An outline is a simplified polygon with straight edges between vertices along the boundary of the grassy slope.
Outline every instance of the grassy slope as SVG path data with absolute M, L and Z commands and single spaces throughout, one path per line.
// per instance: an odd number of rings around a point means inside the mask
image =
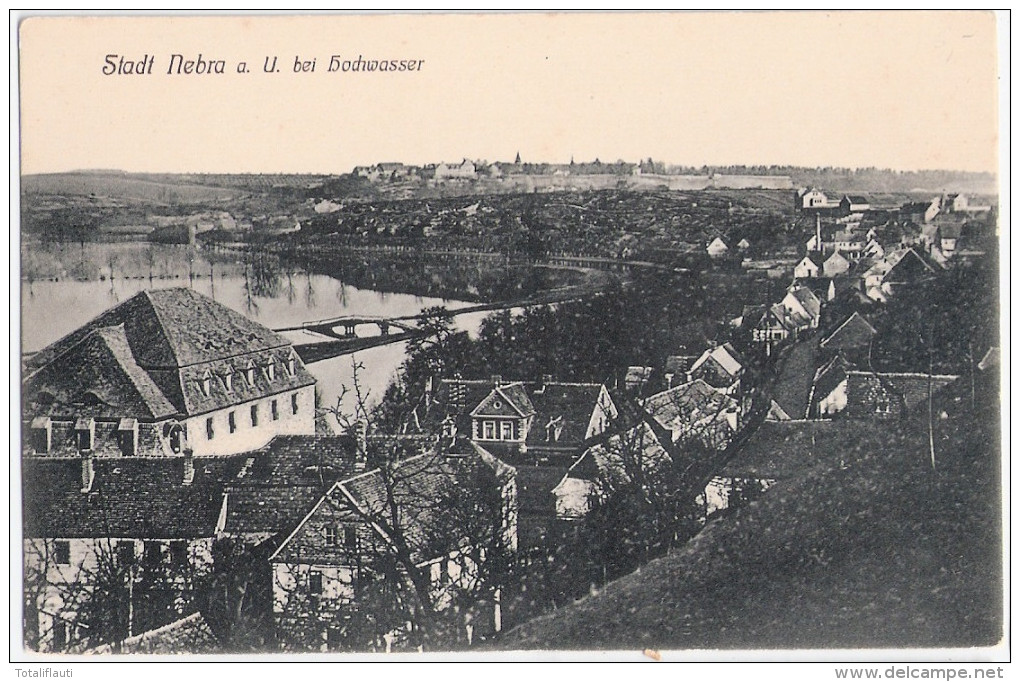
M 998 428 L 986 415 L 997 413 L 997 395 L 990 389 L 974 413 L 960 408 L 970 401 L 969 387 L 959 383 L 960 401 L 946 403 L 951 416 L 940 421 L 937 435 L 940 472 L 933 476 L 928 459 L 926 423 L 845 421 L 814 429 L 814 447 L 821 456 L 771 489 L 760 501 L 712 524 L 687 546 L 571 606 L 525 624 L 507 634 L 497 646 L 504 649 L 683 648 L 774 648 L 980 646 L 998 642 L 1002 632 L 1002 618 Z M 806 439 L 792 436 L 785 446 L 773 434 L 757 441 L 760 448 L 804 448 Z

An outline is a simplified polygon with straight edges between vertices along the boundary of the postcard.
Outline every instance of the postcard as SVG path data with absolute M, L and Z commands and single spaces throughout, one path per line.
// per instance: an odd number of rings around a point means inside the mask
M 63 666 L 99 661 L 311 661 L 336 660 L 800 662 L 839 677 L 1000 677 L 1008 654 L 1008 442 L 1002 434 L 1009 328 L 1000 272 L 1008 272 L 1008 205 L 999 68 L 1009 17 L 986 11 L 699 12 L 17 15 L 12 230 L 19 252 L 18 395 L 22 409 L 11 452 L 12 658 L 28 676 L 59 676 Z

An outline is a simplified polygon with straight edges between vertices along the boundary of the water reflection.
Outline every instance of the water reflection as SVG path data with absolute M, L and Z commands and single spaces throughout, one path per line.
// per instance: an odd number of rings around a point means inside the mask
M 273 329 L 341 315 L 397 316 L 418 314 L 424 308 L 437 305 L 460 306 L 462 302 L 405 294 L 383 293 L 354 287 L 330 276 L 317 274 L 290 264 L 284 269 L 275 257 L 253 257 L 240 251 L 211 251 L 180 245 L 86 244 L 81 251 L 50 246 L 22 257 L 33 266 L 23 270 L 26 281 L 21 293 L 22 313 L 22 349 L 27 352 L 42 349 L 108 309 L 143 290 L 184 286 L 195 290 Z M 378 400 L 404 360 L 405 344 L 397 343 L 360 352 L 353 358 L 365 367 L 358 377 L 374 402 Z M 324 405 L 334 405 L 343 386 L 352 384 L 352 356 L 343 356 L 308 366 L 317 379 Z M 482 316 L 466 316 L 457 319 L 458 327 L 475 332 Z M 303 331 L 285 334 L 297 344 L 315 340 L 313 335 Z M 319 291 L 335 292 L 320 302 Z

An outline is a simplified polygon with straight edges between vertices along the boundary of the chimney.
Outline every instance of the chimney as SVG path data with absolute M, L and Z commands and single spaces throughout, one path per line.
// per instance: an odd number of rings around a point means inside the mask
M 94 458 L 92 450 L 84 449 L 80 451 L 82 465 L 81 470 L 82 487 L 80 492 L 85 493 L 90 492 L 95 479 Z
M 491 381 L 495 387 L 499 387 L 502 383 L 502 376 L 498 374 L 491 375 Z
M 183 452 L 184 457 L 183 464 L 183 485 L 190 485 L 193 481 L 195 473 L 193 450 L 190 448 L 186 448 Z
M 535 392 L 537 394 L 543 394 L 550 383 L 552 383 L 553 377 L 549 374 L 541 374 L 541 380 Z

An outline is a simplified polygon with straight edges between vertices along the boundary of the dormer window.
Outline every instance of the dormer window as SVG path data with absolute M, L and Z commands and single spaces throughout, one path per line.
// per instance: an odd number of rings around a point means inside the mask
M 75 433 L 77 446 L 79 451 L 92 451 L 94 448 L 95 434 L 95 420 L 91 418 L 87 420 L 83 418 L 76 421 L 75 428 Z
M 52 420 L 48 417 L 37 417 L 31 421 L 31 443 L 33 448 L 37 454 L 48 454 L 52 446 Z
M 119 420 L 117 432 L 119 446 L 122 454 L 128 457 L 133 457 L 137 453 L 138 447 L 138 423 L 136 419 L 132 418 L 123 418 Z
M 209 397 L 211 394 L 211 387 L 212 375 L 207 369 L 203 374 L 200 381 L 201 390 L 204 396 Z
M 292 377 L 296 374 L 296 360 L 295 356 L 292 352 L 289 356 L 286 362 L 286 366 L 288 374 Z
M 269 381 L 271 382 L 275 380 L 275 362 L 271 358 L 266 367 L 266 374 Z
M 221 376 L 226 390 L 230 393 L 233 389 L 232 384 L 233 372 L 229 371 Z
M 253 360 L 249 360 L 249 361 L 246 367 L 245 374 L 246 380 L 250 388 L 255 385 L 255 376 L 256 366 Z

